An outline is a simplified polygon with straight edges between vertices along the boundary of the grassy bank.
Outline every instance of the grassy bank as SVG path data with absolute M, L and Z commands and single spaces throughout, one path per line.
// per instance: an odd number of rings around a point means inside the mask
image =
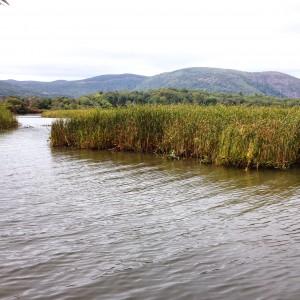
M 104 110 L 92 110 L 79 112 L 67 120 L 58 120 L 53 124 L 51 134 L 51 142 L 53 146 L 70 146 L 79 148 L 102 149 L 114 149 L 122 151 L 130 151 L 162 153 L 171 157 L 193 157 L 204 162 L 248 168 L 252 167 L 259 168 L 270 167 L 284 169 L 300 162 L 299 150 L 300 146 L 300 109 L 292 108 L 243 107 L 211 106 L 205 107 L 189 105 L 180 105 L 176 106 L 139 106 L 128 108 Z
M 0 130 L 3 130 L 17 127 L 18 123 L 16 117 L 7 109 L 4 106 L 0 105 Z
M 47 118 L 70 118 L 75 117 L 82 114 L 86 114 L 87 113 L 96 110 L 93 108 L 91 109 L 82 109 L 64 110 L 49 110 L 42 112 L 41 116 Z

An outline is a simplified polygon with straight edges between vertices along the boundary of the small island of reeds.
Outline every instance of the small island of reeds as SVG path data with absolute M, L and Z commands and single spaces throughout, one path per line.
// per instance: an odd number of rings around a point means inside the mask
M 194 158 L 202 162 L 245 168 L 272 168 L 285 169 L 300 163 L 300 108 L 260 107 L 226 106 L 220 105 L 212 106 L 178 105 L 163 106 L 138 105 L 130 107 L 103 110 L 97 109 L 70 113 L 70 118 L 57 120 L 53 124 L 51 132 L 51 144 L 55 147 L 76 147 L 82 149 L 110 149 L 120 151 L 130 151 L 159 153 L 171 158 Z
M 4 105 L 0 105 L 0 130 L 3 130 L 17 127 L 18 125 L 17 119 L 16 118 L 14 114 L 3 106 Z

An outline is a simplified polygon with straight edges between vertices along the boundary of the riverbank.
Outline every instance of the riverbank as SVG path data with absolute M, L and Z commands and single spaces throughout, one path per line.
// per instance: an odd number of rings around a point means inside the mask
M 15 128 L 18 126 L 18 123 L 15 115 L 13 114 L 7 109 L 4 106 L 0 105 L 0 130 L 4 130 L 8 129 Z
M 245 107 L 239 106 L 231 107 L 219 105 L 210 107 L 187 105 L 179 105 L 177 106 L 141 106 L 104 110 L 91 110 L 78 112 L 66 120 L 59 120 L 53 123 L 51 134 L 51 144 L 55 147 L 74 147 L 82 149 L 112 149 L 120 151 L 127 151 L 160 153 L 172 158 L 195 158 L 202 162 L 245 168 L 273 168 L 286 169 L 300 162 L 299 150 L 300 146 L 300 108 L 289 108 Z

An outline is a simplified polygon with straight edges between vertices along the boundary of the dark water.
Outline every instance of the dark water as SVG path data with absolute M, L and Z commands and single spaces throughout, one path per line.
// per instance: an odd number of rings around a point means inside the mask
M 180 161 L 170 161 L 154 155 L 51 149 L 47 140 L 51 128 L 42 125 L 49 124 L 50 119 L 22 117 L 18 120 L 24 125 L 33 125 L 0 134 L 0 299 L 300 299 L 300 170 L 247 172 L 240 170 L 200 165 L 196 162 Z

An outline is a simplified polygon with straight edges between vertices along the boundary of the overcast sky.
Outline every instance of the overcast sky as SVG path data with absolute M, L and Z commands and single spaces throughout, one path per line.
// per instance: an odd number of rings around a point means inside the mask
M 106 74 L 134 73 L 144 75 L 151 75 L 188 67 L 209 67 L 224 68 L 248 71 L 280 71 L 300 78 L 300 0 L 294 0 L 150 0 L 26 0 L 8 0 L 11 6 L 0 6 L 0 30 L 1 36 L 0 79 L 35 80 L 78 79 Z

